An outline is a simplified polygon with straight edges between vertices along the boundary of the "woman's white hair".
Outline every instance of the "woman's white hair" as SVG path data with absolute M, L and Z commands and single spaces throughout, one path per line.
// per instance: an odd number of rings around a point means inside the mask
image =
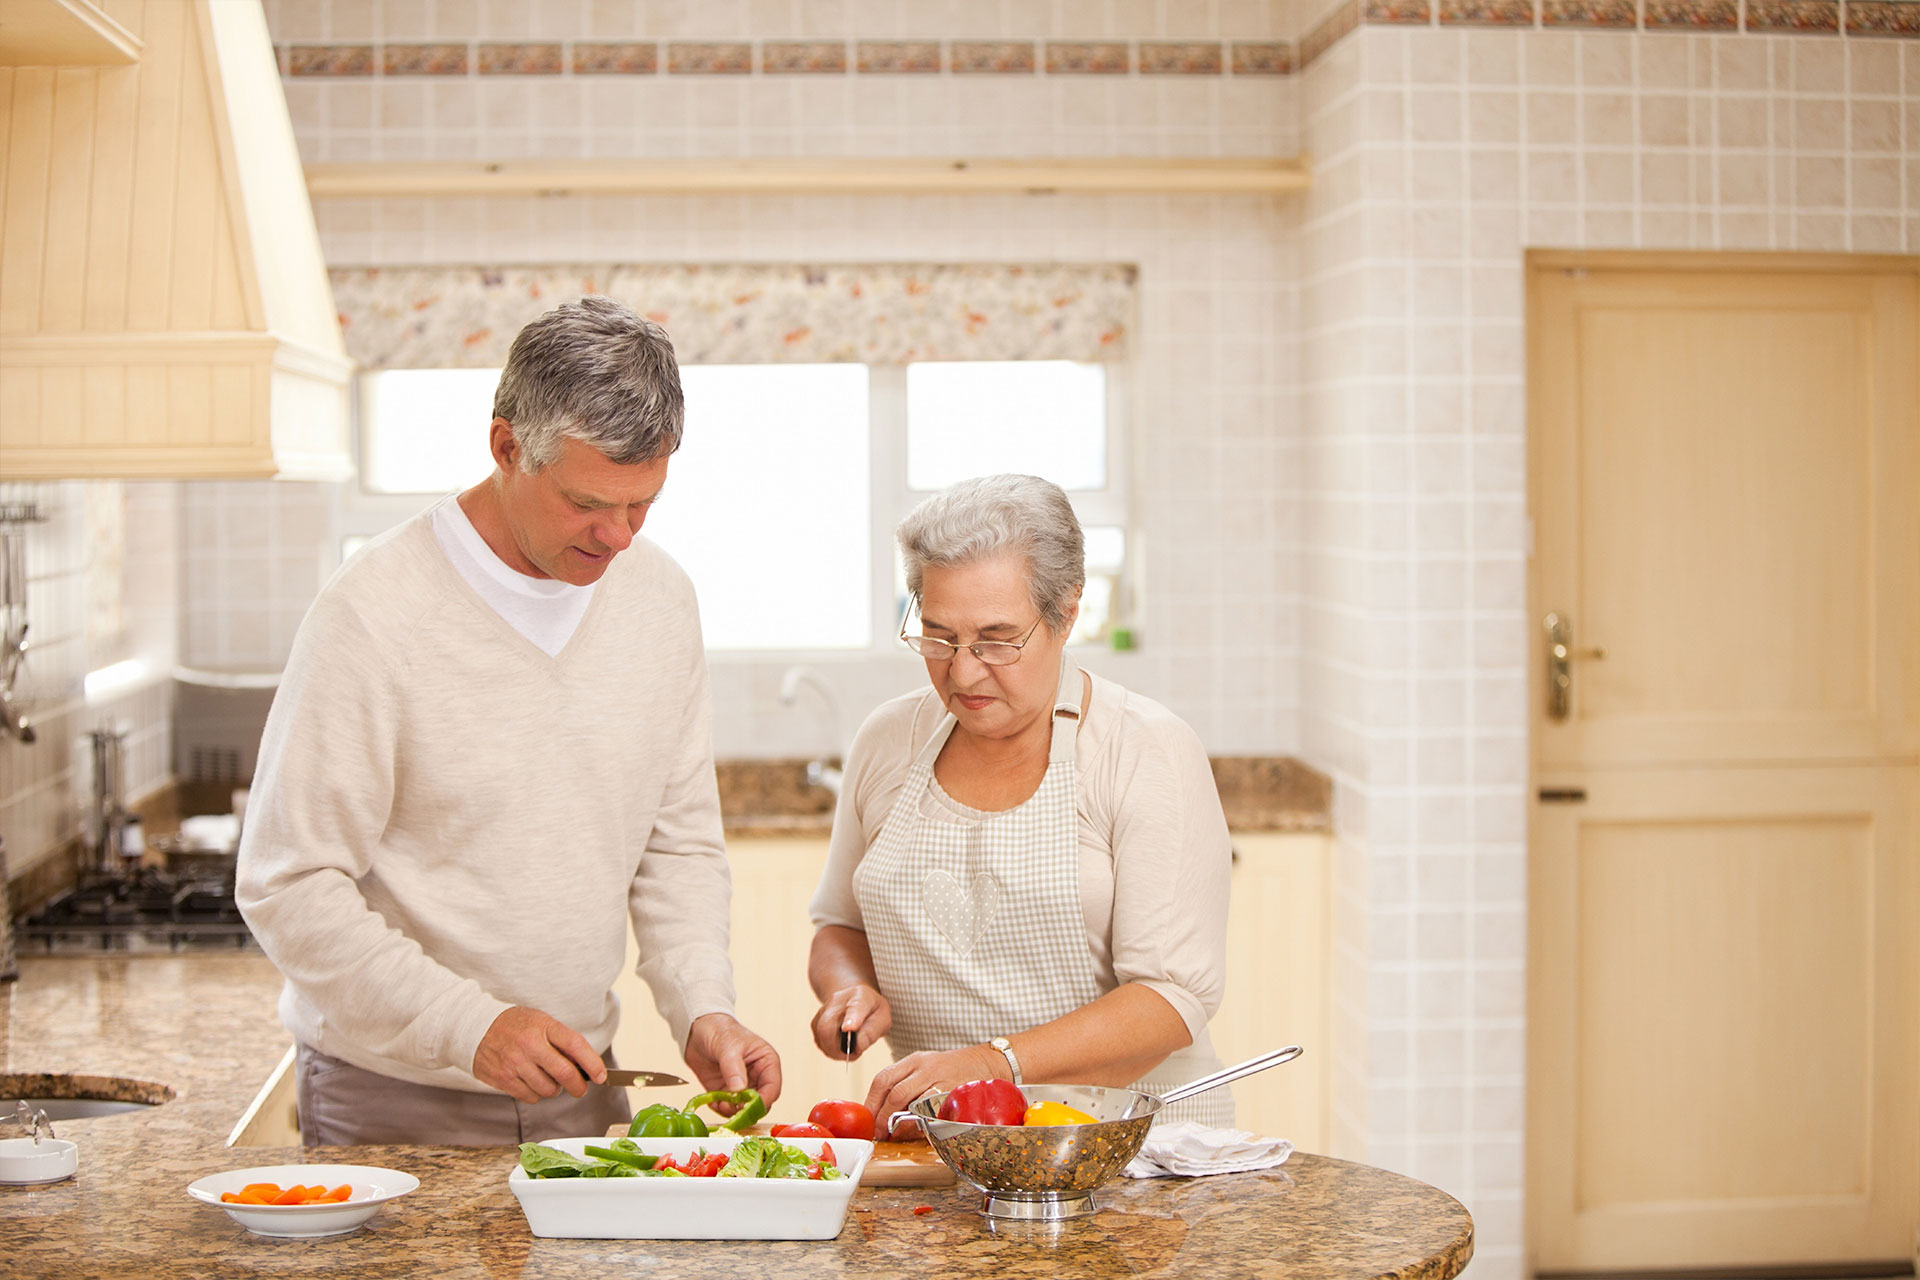
M 921 599 L 925 567 L 958 567 L 1009 552 L 1024 557 L 1028 565 L 1028 588 L 1032 602 L 1049 629 L 1064 631 L 1069 612 L 1085 583 L 1084 534 L 1065 492 L 1049 481 L 1031 475 L 1001 474 L 959 482 L 916 505 L 895 532 L 905 563 L 908 590 L 914 601 Z
M 564 438 L 578 439 L 619 465 L 646 462 L 673 453 L 681 443 L 684 421 L 683 397 L 673 348 L 664 330 L 612 298 L 590 295 L 550 310 L 525 326 L 514 340 L 494 397 L 493 416 L 505 419 L 524 453 L 527 471 L 536 473 L 558 458 Z

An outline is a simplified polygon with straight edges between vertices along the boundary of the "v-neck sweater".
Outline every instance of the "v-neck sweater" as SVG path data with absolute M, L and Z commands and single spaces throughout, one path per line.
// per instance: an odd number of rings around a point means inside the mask
M 512 1005 L 543 1009 L 605 1051 L 620 1016 L 612 986 L 624 962 L 629 918 L 640 949 L 639 972 L 679 1044 L 698 1015 L 733 1010 L 733 984 L 727 949 L 730 885 L 711 750 L 710 695 L 694 591 L 682 569 L 644 537 L 612 560 L 571 640 L 551 657 L 512 628 L 456 573 L 423 513 L 361 549 L 324 588 L 301 626 L 267 720 L 243 833 L 236 897 L 254 934 L 286 979 L 279 1013 L 300 1042 L 361 1067 L 414 1082 L 485 1092 L 471 1072 L 475 1050 L 495 1017 Z

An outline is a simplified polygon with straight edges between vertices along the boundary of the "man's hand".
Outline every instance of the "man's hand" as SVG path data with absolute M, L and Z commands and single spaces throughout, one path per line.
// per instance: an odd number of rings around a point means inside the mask
M 581 1034 L 538 1009 L 516 1006 L 501 1013 L 490 1026 L 476 1051 L 471 1074 L 522 1103 L 532 1104 L 565 1091 L 577 1098 L 584 1096 L 589 1083 L 604 1083 L 607 1071 L 601 1059 Z
M 751 1085 L 770 1106 L 779 1096 L 782 1079 L 778 1053 L 768 1042 L 725 1013 L 703 1014 L 691 1024 L 685 1059 L 706 1089 L 736 1091 Z M 716 1106 L 725 1114 L 731 1114 L 733 1107 Z
M 847 1056 L 842 1047 L 841 1039 L 843 1032 L 855 1032 L 856 1042 L 852 1057 L 857 1058 L 887 1033 L 891 1026 L 890 1004 L 878 990 L 866 984 L 858 984 L 835 991 L 821 1007 L 812 1020 L 811 1029 L 815 1043 L 826 1056 L 843 1061 Z

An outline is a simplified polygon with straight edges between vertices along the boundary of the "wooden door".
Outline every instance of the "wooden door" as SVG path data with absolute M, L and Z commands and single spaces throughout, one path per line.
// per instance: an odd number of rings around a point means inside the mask
M 1916 259 L 1543 253 L 1529 257 L 1530 386 L 1533 814 L 1530 859 L 1528 1190 L 1531 1259 L 1539 1272 L 1819 1264 L 1911 1258 L 1920 1221 L 1920 787 L 1920 348 Z M 1564 622 L 1566 702 L 1554 708 L 1549 612 Z

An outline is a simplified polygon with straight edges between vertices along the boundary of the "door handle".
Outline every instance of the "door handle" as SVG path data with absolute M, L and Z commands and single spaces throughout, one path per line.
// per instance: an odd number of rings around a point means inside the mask
M 1554 722 L 1564 721 L 1570 713 L 1572 682 L 1572 663 L 1576 660 L 1600 660 L 1606 657 L 1605 647 L 1574 648 L 1572 641 L 1571 621 L 1561 613 L 1550 611 L 1543 620 L 1547 643 L 1546 684 L 1547 692 L 1547 717 Z

